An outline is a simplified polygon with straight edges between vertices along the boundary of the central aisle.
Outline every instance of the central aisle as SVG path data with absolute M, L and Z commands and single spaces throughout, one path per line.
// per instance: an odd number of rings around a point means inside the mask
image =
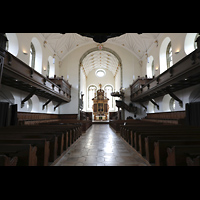
M 138 153 L 133 149 L 119 136 L 110 128 L 108 124 L 95 124 L 75 142 L 72 146 L 54 166 L 150 166 L 150 164 Z

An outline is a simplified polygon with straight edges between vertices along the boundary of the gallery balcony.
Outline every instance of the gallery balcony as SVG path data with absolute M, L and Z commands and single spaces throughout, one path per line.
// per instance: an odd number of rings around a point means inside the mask
M 144 78 L 144 82 L 146 79 L 146 83 L 141 83 L 142 80 L 140 78 L 137 80 L 131 85 L 130 84 L 131 95 L 130 97 L 132 102 L 137 102 L 141 103 L 149 100 L 154 102 L 153 99 L 168 94 L 176 100 L 181 104 L 183 102 L 173 93 L 179 90 L 182 90 L 200 83 L 200 49 L 198 46 L 198 49 L 194 51 L 175 64 L 164 72 L 158 76 L 150 80 Z
M 53 108 L 56 109 L 60 104 L 64 102 L 67 103 L 71 101 L 71 85 L 67 82 L 69 81 L 60 80 L 65 83 L 61 85 L 63 86 L 61 87 L 57 85 L 57 84 L 46 77 L 39 73 L 19 59 L 8 52 L 6 51 L 4 62 L 3 72 L 2 79 L 1 83 L 8 86 L 19 89 L 20 90 L 25 91 L 29 93 L 27 97 L 21 101 L 22 105 L 34 95 L 40 96 L 45 98 L 49 100 L 43 105 L 43 109 L 50 101 L 54 101 L 59 103 Z

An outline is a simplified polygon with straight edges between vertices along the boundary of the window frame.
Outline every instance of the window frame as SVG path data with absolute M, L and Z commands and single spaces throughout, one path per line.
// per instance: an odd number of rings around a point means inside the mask
M 172 48 L 171 41 L 170 41 L 166 49 L 166 54 L 167 68 L 168 69 L 173 65 L 172 50 Z
M 35 63 L 36 51 L 34 46 L 32 42 L 31 41 L 30 50 L 30 60 L 29 64 L 31 68 L 35 69 Z

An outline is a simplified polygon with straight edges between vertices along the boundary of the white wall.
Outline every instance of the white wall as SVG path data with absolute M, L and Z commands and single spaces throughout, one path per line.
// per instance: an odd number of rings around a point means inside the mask
M 162 64 L 160 53 L 161 52 L 161 46 L 164 40 L 165 41 L 167 37 L 171 40 L 172 48 L 172 54 L 173 64 L 177 63 L 177 62 L 183 58 L 189 53 L 191 53 L 191 49 L 195 50 L 190 46 L 194 46 L 193 43 L 192 39 L 194 39 L 194 35 L 196 34 L 178 33 L 162 33 L 158 38 L 158 47 L 156 43 L 152 45 L 152 47 L 148 52 L 148 57 L 153 56 L 154 60 L 154 67 L 159 69 L 155 72 L 155 76 L 157 76 L 164 71 L 160 68 L 164 67 L 160 65 Z M 157 108 L 153 109 L 153 106 L 151 102 L 144 102 L 144 105 L 147 106 L 147 113 L 150 112 L 168 112 L 170 111 L 169 102 L 171 98 L 169 95 L 164 95 L 166 96 L 159 97 L 155 99 L 156 103 L 159 105 L 160 109 L 158 111 Z M 189 102 L 189 97 L 191 93 L 195 88 L 200 86 L 194 86 L 189 88 L 175 92 L 174 94 L 178 96 L 183 102 L 183 107 L 180 107 L 179 103 L 176 100 L 175 105 L 175 110 L 173 111 L 178 111 L 185 110 L 185 104 Z M 149 73 L 147 73 L 147 60 L 146 56 L 143 56 L 142 61 L 142 72 L 141 76 L 144 76 Z M 174 53 L 178 51 L 179 53 L 177 54 Z M 191 41 L 189 41 L 188 37 L 189 39 L 190 37 Z
M 43 69 L 47 68 L 47 64 L 48 60 L 49 57 L 53 57 L 53 54 L 50 49 L 44 47 L 43 45 L 43 41 L 41 37 L 38 33 L 8 33 L 6 35 L 9 40 L 9 46 L 8 51 L 13 54 L 21 60 L 28 65 L 29 65 L 30 52 L 30 46 L 31 42 L 33 42 L 35 46 L 36 50 L 36 57 L 37 55 L 36 62 L 35 61 L 36 66 L 35 70 L 42 74 L 46 77 L 46 71 Z M 25 103 L 23 108 L 21 108 L 21 102 L 28 94 L 28 93 L 17 89 L 6 86 L 3 85 L 0 89 L 0 93 L 3 89 L 8 91 L 13 95 L 15 104 L 18 104 L 18 111 L 21 112 L 30 112 L 47 113 L 58 114 L 59 110 L 59 108 L 57 108 L 55 112 L 54 110 L 54 106 L 56 105 L 56 102 L 50 102 L 47 107 L 43 110 L 42 109 L 42 105 L 49 99 L 42 98 L 35 95 L 29 100 L 31 101 Z M 51 68 L 51 72 L 52 74 L 55 70 L 55 74 L 59 75 L 59 60 L 56 56 L 55 61 L 55 69 Z M 27 103 L 31 104 L 27 108 Z M 25 51 L 27 54 L 26 56 L 24 53 Z M 37 56 L 38 51 L 39 52 L 39 56 Z
M 72 83 L 72 100 L 69 104 L 62 105 L 60 110 L 61 114 L 67 113 L 74 114 L 78 114 L 78 102 L 79 94 L 78 96 L 79 77 L 77 76 L 79 71 L 79 64 L 80 59 L 85 52 L 92 48 L 96 47 L 96 44 L 91 44 L 87 45 L 84 45 L 73 51 L 69 54 L 63 59 L 62 64 L 60 68 L 60 75 L 63 75 L 65 79 L 69 74 L 69 81 L 71 85 Z M 126 93 L 125 94 L 125 101 L 130 104 L 130 91 L 126 91 L 133 82 L 133 74 L 136 77 L 141 74 L 141 67 L 139 64 L 139 60 L 131 53 L 127 50 L 122 47 L 115 45 L 107 43 L 106 44 L 105 42 L 104 47 L 110 48 L 118 54 L 122 61 L 122 80 L 123 82 L 122 87 L 125 88 Z M 115 87 L 115 91 L 119 91 L 121 87 L 121 83 L 114 80 L 114 78 L 109 78 L 109 80 L 105 77 L 101 79 L 102 78 L 97 78 L 94 74 L 94 70 L 88 77 L 85 91 L 89 85 L 89 84 L 96 83 L 102 83 L 102 85 L 107 84 L 111 81 L 113 86 Z M 80 91 L 84 90 L 84 86 L 82 86 L 83 82 L 83 78 L 81 74 L 81 86 Z M 120 78 L 121 74 L 118 72 L 116 79 Z M 84 95 L 84 99 L 86 102 L 86 96 L 88 95 Z
M 65 80 L 69 75 L 69 82 L 72 86 L 71 94 L 72 98 L 70 103 L 61 105 L 55 112 L 53 111 L 54 103 L 51 102 L 45 110 L 42 110 L 42 105 L 48 100 L 34 95 L 31 99 L 33 107 L 26 108 L 26 102 L 24 107 L 20 109 L 21 101 L 27 94 L 27 93 L 16 89 L 5 86 L 5 88 L 11 92 L 14 98 L 15 102 L 19 104 L 18 109 L 19 111 L 30 112 L 44 112 L 49 113 L 72 114 L 78 114 L 79 91 L 84 93 L 84 103 L 87 99 L 87 87 L 93 82 L 97 81 L 96 76 L 94 81 L 91 78 L 93 76 L 91 71 L 91 77 L 89 75 L 87 81 L 82 72 L 79 80 L 79 71 L 80 59 L 85 52 L 97 46 L 98 44 L 94 43 L 81 46 L 72 51 L 61 61 L 55 56 L 55 69 L 51 70 L 51 74 L 55 73 L 58 76 L 64 76 Z M 120 46 L 108 43 L 104 43 L 104 47 L 110 48 L 118 54 L 122 61 L 122 86 L 120 80 L 121 74 L 119 71 L 115 79 L 109 78 L 109 82 L 106 78 L 105 81 L 99 81 L 103 84 L 107 84 L 111 81 L 116 91 L 120 91 L 121 85 L 125 90 L 125 101 L 128 105 L 130 102 L 130 91 L 129 87 L 133 82 L 133 75 L 136 80 L 138 76 L 145 76 L 147 73 L 147 59 L 145 55 L 140 61 L 131 52 Z M 8 38 L 13 41 L 13 45 L 10 49 L 18 58 L 27 64 L 29 64 L 30 45 L 33 38 L 36 38 L 37 43 L 41 49 L 41 66 L 37 66 L 37 69 L 45 76 L 47 72 L 44 70 L 47 66 L 48 59 L 53 57 L 53 51 L 43 46 L 43 42 L 44 38 L 38 33 L 17 33 L 15 34 L 7 34 Z M 147 52 L 149 57 L 153 56 L 155 68 L 159 68 L 155 72 L 155 76 L 160 75 L 160 51 L 161 45 L 165 38 L 169 37 L 172 45 L 173 59 L 173 65 L 187 55 L 189 51 L 187 48 L 192 47 L 189 43 L 190 38 L 194 38 L 194 34 L 178 33 L 161 33 L 157 39 L 159 44 L 153 43 L 151 47 Z M 148 108 L 149 106 L 148 112 L 161 112 L 168 111 L 169 98 L 165 97 L 160 97 L 154 100 L 160 105 L 160 110 L 153 111 L 152 102 L 143 102 Z M 188 103 L 190 94 L 197 87 L 192 87 L 183 91 L 179 91 L 175 93 L 184 103 L 183 109 L 180 107 L 176 101 L 176 111 L 185 109 L 185 103 Z M 139 104 L 135 104 L 139 110 L 138 118 L 142 118 L 146 114 Z M 134 115 L 132 113 L 125 112 L 125 117 Z M 87 110 L 85 102 L 84 106 L 84 110 Z M 175 54 L 176 50 L 180 53 Z M 26 56 L 23 52 L 27 52 Z
M 60 106 L 60 114 L 78 114 L 78 103 L 80 96 L 78 93 L 79 85 L 79 73 L 80 59 L 83 54 L 88 50 L 95 47 L 95 44 L 92 44 L 88 45 L 82 46 L 71 52 L 62 60 L 62 63 L 60 67 L 60 76 L 62 75 L 66 80 L 67 78 L 67 74 L 69 77 L 69 83 L 72 84 L 71 93 L 71 102 L 64 104 Z

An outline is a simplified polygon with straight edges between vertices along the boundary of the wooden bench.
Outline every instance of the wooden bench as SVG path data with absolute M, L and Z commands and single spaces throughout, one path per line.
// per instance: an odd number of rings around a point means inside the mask
M 81 131 L 81 125 L 79 124 L 54 124 L 48 125 L 50 124 L 43 124 L 45 125 L 35 126 L 17 126 L 2 128 L 1 131 L 0 136 L 4 137 L 4 140 L 8 134 L 10 139 L 18 137 L 19 141 L 21 138 L 26 139 L 35 139 L 35 138 L 39 139 L 45 138 L 48 142 L 49 140 L 50 152 L 49 161 L 52 162 L 56 159 L 57 159 L 57 156 L 60 156 L 64 150 L 65 150 L 74 142 L 79 138 L 82 132 Z M 45 165 L 47 164 L 45 160 Z
M 162 125 L 164 126 L 149 126 L 137 129 L 134 133 L 134 138 L 135 148 L 137 151 L 141 151 L 145 152 L 144 147 L 141 149 L 140 146 L 142 141 L 144 145 L 144 138 L 144 137 L 149 135 L 158 134 L 169 134 L 170 132 L 173 133 L 178 133 L 182 130 L 184 131 L 188 130 L 188 133 L 192 128 L 188 126 L 166 125 Z M 198 127 L 197 130 L 200 130 Z M 195 127 L 194 129 L 196 129 Z
M 0 155 L 5 155 L 9 157 L 13 157 L 17 156 L 18 158 L 17 166 L 37 166 L 37 158 L 36 154 L 37 148 L 38 147 L 32 146 L 29 144 L 0 144 Z
M 147 121 L 150 122 L 154 122 L 168 124 L 166 123 L 171 124 L 176 124 L 174 125 L 182 124 L 182 125 L 186 124 L 186 119 L 185 121 L 186 115 L 185 111 L 176 111 L 174 112 L 166 112 L 152 113 L 148 113 L 147 116 L 143 119 L 141 120 L 147 122 Z
M 37 159 L 37 166 L 48 166 L 49 156 L 49 141 L 46 141 L 46 139 L 30 139 L 18 138 L 14 138 L 14 135 L 11 140 L 10 137 L 10 136 L 5 137 L 4 135 L 3 138 L 0 134 L 0 144 L 30 144 L 37 147 L 37 153 L 36 151 Z
M 199 129 L 195 130 L 183 129 L 173 130 L 169 130 L 165 129 L 167 130 L 155 130 L 152 132 L 144 132 L 139 135 L 139 151 L 143 156 L 146 155 L 146 150 L 153 149 L 154 149 L 154 140 L 153 142 L 149 139 L 148 141 L 148 135 L 149 137 L 154 136 L 162 136 L 166 135 L 167 136 L 171 136 L 180 135 L 180 136 L 184 135 L 188 135 L 195 134 L 200 135 L 200 133 Z
M 53 162 L 56 158 L 57 159 L 58 140 L 58 138 L 57 136 L 53 134 L 49 134 L 32 132 L 27 132 L 23 133 L 22 131 L 9 132 L 7 131 L 3 133 L 1 130 L 0 137 L 5 139 L 6 137 L 10 139 L 12 138 L 15 139 L 20 139 L 18 140 L 25 139 L 43 139 L 45 138 L 48 142 L 49 140 L 49 162 Z
M 187 135 L 180 137 L 181 136 L 167 137 L 167 136 L 165 137 L 155 138 L 156 142 L 154 142 L 154 154 L 152 155 L 151 150 L 147 155 L 146 157 L 149 162 L 154 163 L 155 161 L 155 165 L 158 166 L 165 166 L 167 165 L 166 161 L 167 157 L 167 148 L 169 148 L 175 145 L 200 145 L 200 135 L 198 136 L 186 136 Z
M 0 155 L 0 166 L 16 166 L 17 165 L 18 157 L 15 156 L 11 158 L 5 155 Z
M 195 153 L 200 155 L 200 145 L 188 145 L 180 146 L 176 145 L 171 148 L 167 148 L 168 157 L 167 158 L 167 166 L 187 166 L 186 159 L 190 153 Z
M 187 166 L 200 166 L 200 156 L 197 152 L 197 154 L 195 153 L 193 154 L 189 154 L 188 158 L 187 156 L 186 159 Z
M 161 124 L 156 126 L 154 125 L 149 126 L 135 128 L 133 131 L 134 137 L 133 136 L 134 140 L 135 141 L 133 141 L 135 149 L 138 151 L 140 150 L 139 145 L 139 138 L 140 140 L 139 136 L 142 134 L 146 134 L 144 133 L 149 134 L 147 133 L 151 134 L 157 132 L 157 133 L 161 133 L 165 131 L 166 130 L 173 130 L 177 128 L 177 126 L 165 125 L 161 125 Z
M 121 129 L 120 131 L 121 137 L 125 139 L 129 144 L 134 147 L 135 145 L 135 138 L 134 138 L 135 136 L 137 140 L 138 139 L 137 135 L 134 136 L 135 131 L 136 132 L 140 133 L 140 131 L 144 130 L 148 130 L 155 129 L 155 127 L 157 128 L 159 126 L 163 126 L 162 124 L 148 123 L 143 123 L 142 122 L 138 123 L 125 125 L 121 125 Z M 137 150 L 137 146 L 138 146 L 136 142 L 136 148 Z M 169 126 L 168 124 L 167 127 Z

